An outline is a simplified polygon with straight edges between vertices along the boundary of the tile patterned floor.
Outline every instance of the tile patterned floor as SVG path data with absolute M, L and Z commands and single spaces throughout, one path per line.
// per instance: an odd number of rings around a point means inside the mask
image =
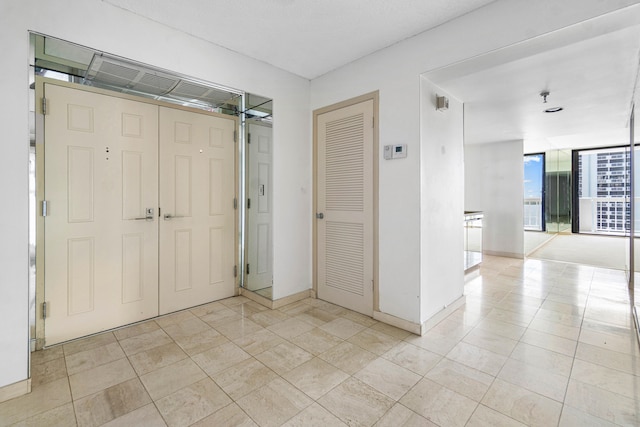
M 486 257 L 480 276 L 466 283 L 467 303 L 420 338 L 324 301 L 308 299 L 271 311 L 243 297 L 228 299 L 34 353 L 32 359 L 33 393 L 0 404 L 0 426 L 291 426 L 583 426 L 640 425 L 640 354 L 634 333 L 623 272 L 556 262 Z

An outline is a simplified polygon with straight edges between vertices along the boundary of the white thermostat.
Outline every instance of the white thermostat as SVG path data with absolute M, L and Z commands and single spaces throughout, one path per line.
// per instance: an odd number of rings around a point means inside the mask
M 384 145 L 384 159 L 388 160 L 392 159 L 405 158 L 407 157 L 407 148 L 406 144 L 400 144 L 396 145 Z

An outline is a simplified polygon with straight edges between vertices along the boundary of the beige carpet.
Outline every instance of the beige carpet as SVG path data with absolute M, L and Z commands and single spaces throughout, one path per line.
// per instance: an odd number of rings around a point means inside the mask
M 623 237 L 573 234 L 569 235 L 558 235 L 528 256 L 529 258 L 561 261 L 622 270 L 626 270 L 628 263 L 628 239 Z M 640 245 L 636 241 L 635 265 L 636 271 L 640 271 Z

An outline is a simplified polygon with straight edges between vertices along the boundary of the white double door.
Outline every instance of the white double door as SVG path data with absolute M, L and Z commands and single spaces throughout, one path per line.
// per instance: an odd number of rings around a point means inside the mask
M 47 112 L 44 118 L 44 197 L 46 204 L 44 223 L 45 302 L 47 306 L 45 322 L 45 345 L 50 345 L 233 295 L 235 291 L 234 267 L 235 263 L 235 180 L 234 119 L 151 104 L 49 83 L 44 84 Z

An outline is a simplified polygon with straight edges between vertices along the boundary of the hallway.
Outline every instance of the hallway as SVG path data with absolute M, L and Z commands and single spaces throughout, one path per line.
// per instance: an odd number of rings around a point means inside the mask
M 640 425 L 640 354 L 633 325 L 624 272 L 552 261 L 512 259 L 486 256 L 479 275 L 466 283 L 466 304 L 420 337 L 320 300 L 308 299 L 271 311 L 243 297 L 231 298 L 48 349 L 32 354 L 32 393 L 0 404 L 0 426 L 12 425 L 83 426 L 239 426 L 337 426 L 348 425 L 409 426 L 540 426 Z

